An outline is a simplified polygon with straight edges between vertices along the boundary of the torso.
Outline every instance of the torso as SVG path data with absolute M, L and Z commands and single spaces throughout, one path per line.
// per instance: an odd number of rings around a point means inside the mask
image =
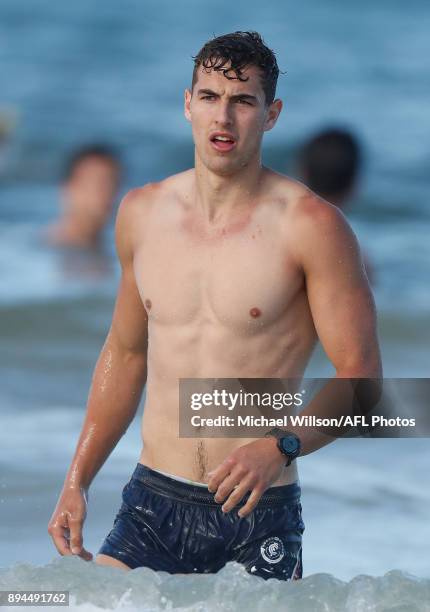
M 202 482 L 207 482 L 207 472 L 217 467 L 233 449 L 249 441 L 243 438 L 178 438 L 178 382 L 180 378 L 285 378 L 302 376 L 316 341 L 316 334 L 307 299 L 303 273 L 293 257 L 294 229 L 290 224 L 297 195 L 297 183 L 268 171 L 266 195 L 226 223 L 210 227 L 202 221 L 191 200 L 192 170 L 166 180 L 157 187 L 152 204 L 137 218 L 134 233 L 138 237 L 134 252 L 134 268 L 137 287 L 148 314 L 148 372 L 142 429 L 143 447 L 140 462 L 150 467 Z M 298 480 L 295 461 L 273 485 L 286 484 Z

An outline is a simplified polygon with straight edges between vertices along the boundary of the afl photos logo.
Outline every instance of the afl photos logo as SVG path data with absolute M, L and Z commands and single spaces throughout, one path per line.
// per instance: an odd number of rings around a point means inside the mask
M 265 561 L 272 564 L 277 563 L 282 560 L 285 554 L 284 546 L 281 539 L 275 536 L 267 539 L 263 542 L 260 549 L 261 555 Z

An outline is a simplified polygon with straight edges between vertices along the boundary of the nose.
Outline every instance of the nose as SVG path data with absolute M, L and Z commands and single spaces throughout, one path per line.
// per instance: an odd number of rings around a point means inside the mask
M 220 100 L 217 106 L 215 117 L 215 123 L 221 126 L 231 125 L 232 122 L 231 109 L 229 102 L 225 100 Z

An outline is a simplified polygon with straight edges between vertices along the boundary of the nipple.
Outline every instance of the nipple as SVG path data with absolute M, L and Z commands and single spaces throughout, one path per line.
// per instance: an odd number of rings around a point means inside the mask
M 146 299 L 144 303 L 144 304 L 148 311 L 149 310 L 150 310 L 152 306 L 152 303 L 150 299 Z
M 249 312 L 252 318 L 257 318 L 261 316 L 261 311 L 259 308 L 255 307 L 252 307 Z

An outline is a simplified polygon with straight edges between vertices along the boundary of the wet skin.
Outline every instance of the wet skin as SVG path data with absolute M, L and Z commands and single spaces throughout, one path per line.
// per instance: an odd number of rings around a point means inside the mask
M 185 115 L 191 123 L 195 145 L 195 168 L 128 193 L 120 205 L 116 225 L 116 242 L 122 273 L 111 327 L 95 369 L 85 422 L 64 488 L 50 524 L 50 532 L 61 554 L 71 554 L 67 538 L 68 532 L 84 558 L 87 553 L 82 547 L 82 527 L 86 506 L 80 498 L 135 415 L 145 381 L 147 394 L 141 429 L 143 446 L 139 461 L 149 467 L 206 483 L 225 512 L 231 512 L 247 491 L 252 492 L 241 512 L 242 517 L 250 514 L 267 487 L 295 482 L 298 477 L 295 461 L 288 468 L 273 439 L 179 438 L 178 390 L 179 378 L 301 378 L 318 336 L 339 377 L 375 376 L 381 371 L 374 308 L 357 241 L 340 211 L 311 193 L 305 186 L 260 165 L 261 136 L 274 126 L 282 106 L 278 100 L 267 107 L 257 68 L 249 67 L 247 82 L 231 81 L 218 72 L 201 73 L 192 93 L 185 92 Z M 233 147 L 214 146 L 213 135 L 227 132 L 234 140 Z M 302 455 L 318 449 L 324 442 L 304 435 Z

